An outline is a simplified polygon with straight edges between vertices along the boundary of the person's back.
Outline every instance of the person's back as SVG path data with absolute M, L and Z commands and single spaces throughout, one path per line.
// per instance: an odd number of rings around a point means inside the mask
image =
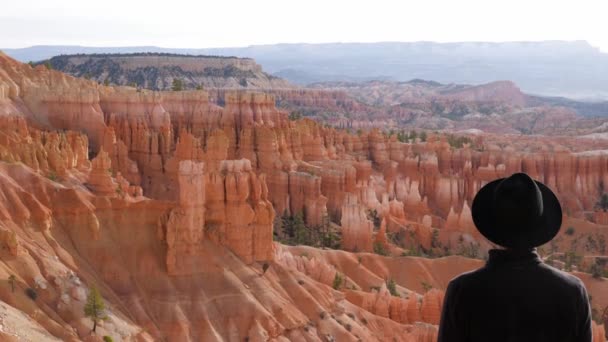
M 578 278 L 544 264 L 534 248 L 551 240 L 560 229 L 562 216 L 560 203 L 550 189 L 522 173 L 487 184 L 480 190 L 473 201 L 472 214 L 476 227 L 485 238 L 506 249 L 494 249 L 489 251 L 489 259 L 485 266 L 475 271 L 460 275 L 451 281 L 446 292 L 439 330 L 438 342 L 592 342 L 590 306 L 585 287 Z
M 439 342 L 483 342 L 487 341 L 500 342 L 549 342 L 592 341 L 591 320 L 586 291 L 579 279 L 542 263 L 535 251 L 520 252 L 505 250 L 491 250 L 487 265 L 479 270 L 464 274 L 451 281 L 447 291 L 439 334 Z

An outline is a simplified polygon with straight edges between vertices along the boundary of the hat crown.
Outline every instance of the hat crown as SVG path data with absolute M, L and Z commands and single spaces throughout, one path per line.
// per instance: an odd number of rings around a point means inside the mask
M 535 181 L 526 174 L 522 173 L 516 173 L 500 182 L 495 189 L 494 194 L 494 212 L 501 225 L 511 225 L 516 228 L 534 221 L 543 215 L 543 200 L 542 195 Z

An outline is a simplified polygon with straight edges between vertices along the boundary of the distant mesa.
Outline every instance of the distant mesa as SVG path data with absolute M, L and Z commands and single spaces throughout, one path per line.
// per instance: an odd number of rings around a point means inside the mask
M 212 88 L 247 89 L 261 89 L 288 88 L 292 87 L 287 81 L 265 73 L 260 65 L 250 58 L 242 58 L 226 56 L 194 55 L 150 52 L 152 53 L 112 53 L 60 55 L 33 64 L 48 65 L 54 69 L 64 72 L 73 76 L 86 78 L 108 85 L 132 86 L 155 90 L 173 90 L 176 86 L 175 82 L 179 82 L 179 90 Z

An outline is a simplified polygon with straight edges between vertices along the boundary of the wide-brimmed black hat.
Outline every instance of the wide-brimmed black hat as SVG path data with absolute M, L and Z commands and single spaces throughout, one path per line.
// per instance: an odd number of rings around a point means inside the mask
M 507 178 L 502 178 L 492 181 L 481 188 L 474 198 L 471 209 L 473 221 L 481 234 L 489 240 L 501 246 L 516 249 L 523 249 L 537 247 L 550 241 L 560 230 L 562 219 L 562 211 L 560 203 L 554 193 L 546 186 L 540 182 L 534 180 L 525 173 L 517 173 Z

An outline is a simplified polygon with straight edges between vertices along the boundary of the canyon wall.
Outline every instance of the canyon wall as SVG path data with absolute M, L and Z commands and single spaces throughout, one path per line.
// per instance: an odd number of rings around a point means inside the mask
M 287 112 L 276 108 L 274 96 L 258 93 L 226 92 L 221 107 L 204 91 L 155 92 L 102 86 L 94 82 L 70 77 L 41 66 L 33 68 L 0 55 L 0 238 L 3 256 L 12 260 L 1 269 L 2 276 L 17 273 L 19 287 L 36 287 L 42 296 L 37 305 L 24 296 L 15 297 L 6 289 L 0 290 L 0 298 L 25 312 L 41 311 L 35 320 L 55 337 L 73 341 L 88 337 L 87 321 L 81 313 L 87 284 L 98 284 L 111 305 L 113 323 L 103 324 L 103 331 L 123 339 L 214 340 L 320 339 L 429 341 L 435 338 L 444 287 L 452 276 L 479 266 L 480 261 L 457 257 L 428 260 L 414 257 L 392 258 L 369 254 L 380 243 L 389 254 L 400 255 L 420 246 L 430 251 L 439 238 L 448 251 L 464 241 L 488 247 L 474 229 L 469 204 L 477 190 L 490 180 L 523 171 L 551 187 L 562 201 L 566 216 L 584 221 L 591 211 L 601 221 L 596 205 L 608 180 L 608 157 L 603 151 L 582 151 L 560 139 L 504 137 L 510 143 L 477 141 L 454 149 L 442 134 L 431 134 L 427 140 L 404 143 L 375 130 L 351 134 L 307 120 L 289 120 Z M 273 242 L 273 228 L 276 216 L 300 214 L 309 227 L 328 221 L 341 237 L 343 249 L 360 254 L 283 246 Z M 403 297 L 390 296 L 385 283 L 394 278 Z M 333 284 L 337 274 L 345 275 L 342 287 Z M 608 298 L 597 297 L 596 302 L 608 306 Z M 596 225 L 599 234 L 606 234 L 606 226 Z M 421 287 L 422 280 L 434 288 L 430 290 Z

